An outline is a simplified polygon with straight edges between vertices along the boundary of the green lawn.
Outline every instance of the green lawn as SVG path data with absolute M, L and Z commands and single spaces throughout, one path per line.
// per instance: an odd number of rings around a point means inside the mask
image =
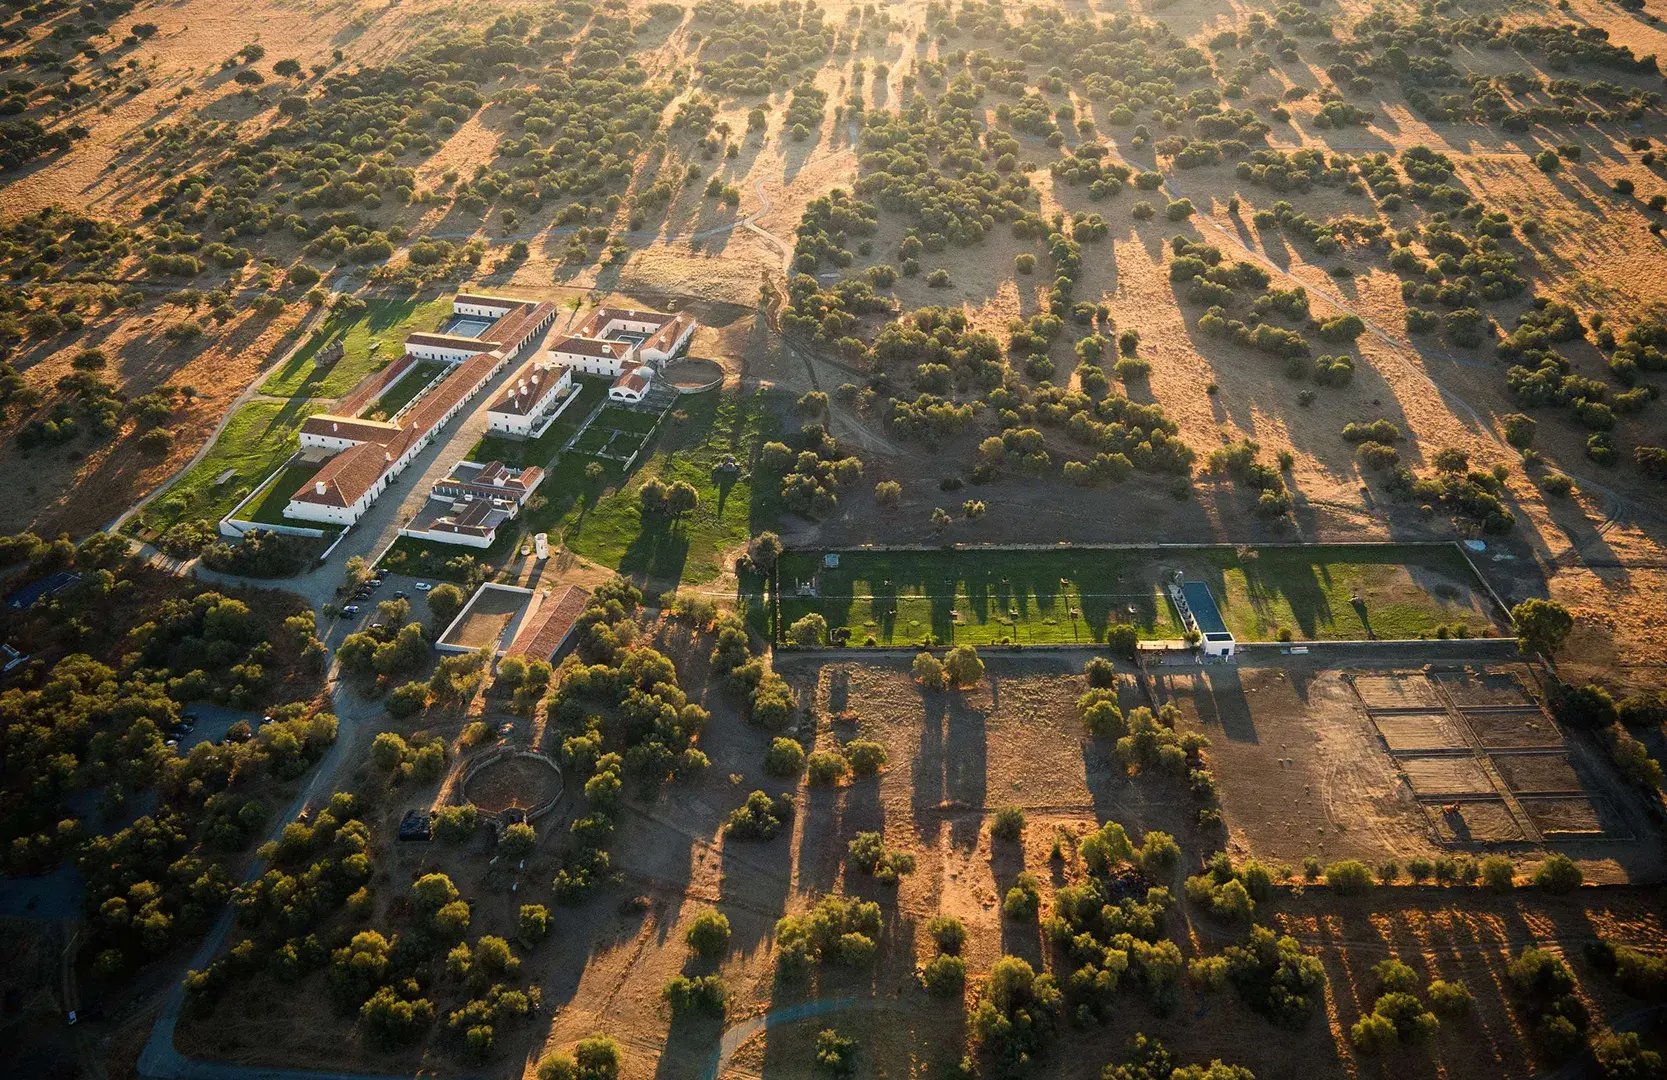
M 367 301 L 364 310 L 330 315 L 297 352 L 261 386 L 262 393 L 274 396 L 300 396 L 335 398 L 345 395 L 367 375 L 403 354 L 403 340 L 410 332 L 434 330 L 451 310 L 450 297 L 424 301 L 415 299 L 376 299 Z M 327 342 L 341 338 L 346 348 L 343 358 L 327 369 L 319 370 L 313 362 L 317 353 Z M 380 347 L 373 353 L 371 343 L 378 342 Z
M 660 420 L 654 413 L 610 404 L 602 410 L 594 423 L 594 427 L 639 434 L 645 436 L 652 434 Z
M 307 524 L 286 519 L 282 512 L 294 494 L 310 481 L 319 468 L 316 464 L 291 464 L 284 467 L 271 483 L 267 484 L 245 508 L 240 516 L 247 520 L 265 524 Z
M 848 627 L 852 643 L 911 644 L 931 636 L 941 642 L 1048 644 L 1103 641 L 1108 624 L 1134 623 L 1144 638 L 1177 638 L 1182 631 L 1161 584 L 1174 569 L 1208 583 L 1231 631 L 1242 641 L 1276 641 L 1285 632 L 1297 640 L 1432 637 L 1439 627 L 1461 624 L 1473 635 L 1497 632 L 1491 608 L 1467 562 L 1449 546 L 1389 546 L 1322 546 L 1260 549 L 1243 558 L 1231 547 L 1184 551 L 1128 550 L 842 552 L 837 569 L 821 567 L 820 553 L 793 553 L 783 558 L 779 577 L 781 622 L 784 627 L 812 611 L 822 613 L 832 627 Z M 799 596 L 799 586 L 817 576 L 819 597 Z
M 640 460 L 628 478 L 621 476 L 616 463 L 603 462 L 603 479 L 593 482 L 584 473 L 592 460 L 578 453 L 565 454 L 540 492 L 549 496 L 547 505 L 522 515 L 526 531 L 557 531 L 576 553 L 662 587 L 710 582 L 724 570 L 719 557 L 727 549 L 743 544 L 753 533 L 774 526 L 782 510 L 779 492 L 770 484 L 755 492 L 750 467 L 737 474 L 721 474 L 717 467 L 728 453 L 747 464 L 764 442 L 775 436 L 778 425 L 771 408 L 770 392 L 711 392 L 680 401 L 684 420 L 668 414 L 647 457 Z M 638 492 L 650 477 L 668 483 L 685 480 L 699 491 L 700 506 L 684 519 L 675 521 L 642 512 Z
M 469 454 L 469 459 L 482 462 L 496 460 L 517 468 L 533 465 L 548 469 L 553 459 L 597 404 L 605 398 L 610 382 L 604 379 L 575 376 L 574 381 L 578 398 L 567 406 L 560 416 L 540 438 L 531 440 L 489 435 L 480 440 Z
M 299 398 L 289 402 L 254 401 L 243 405 L 230 419 L 221 435 L 202 460 L 133 520 L 135 525 L 162 531 L 181 520 L 198 519 L 213 522 L 223 516 L 296 449 L 295 431 L 314 407 L 307 399 Z M 222 484 L 215 482 L 228 468 L 234 474 Z
M 720 473 L 717 467 L 727 454 L 747 463 L 778 430 L 769 390 L 749 393 L 715 391 L 680 400 L 681 421 L 668 414 L 648 454 L 631 470 L 574 450 L 547 465 L 547 476 L 530 505 L 490 548 L 477 554 L 483 564 L 496 565 L 516 552 L 523 537 L 542 530 L 560 538 L 576 553 L 662 589 L 708 582 L 722 574 L 721 553 L 745 543 L 755 532 L 775 526 L 783 508 L 774 484 L 755 494 L 749 468 L 737 475 Z M 696 488 L 701 498 L 698 509 L 680 521 L 642 513 L 638 492 L 654 476 L 667 484 L 682 479 Z M 460 549 L 401 538 L 383 563 L 386 568 L 441 577 L 458 576 L 443 563 L 456 558 Z M 512 464 L 539 463 L 530 455 L 517 462 L 504 450 L 531 445 L 514 440 L 486 439 L 470 454 L 476 460 L 500 459 Z M 570 406 L 575 425 L 594 407 L 595 399 Z M 588 474 L 592 464 L 602 469 L 599 478 Z
M 393 417 L 436 377 L 451 366 L 438 361 L 424 360 L 416 363 L 411 370 L 365 410 L 363 415 L 370 419 L 387 419 Z

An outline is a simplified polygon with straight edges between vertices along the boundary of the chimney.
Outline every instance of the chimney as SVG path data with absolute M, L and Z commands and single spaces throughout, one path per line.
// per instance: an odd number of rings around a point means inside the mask
M 314 487 L 317 495 L 322 496 L 326 494 L 327 490 L 327 484 L 323 481 L 316 481 Z

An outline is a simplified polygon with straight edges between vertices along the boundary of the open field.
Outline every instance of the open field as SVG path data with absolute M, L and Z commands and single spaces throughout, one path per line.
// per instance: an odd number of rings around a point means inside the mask
M 258 493 L 254 500 L 243 509 L 249 520 L 265 524 L 299 524 L 283 517 L 283 512 L 289 501 L 318 471 L 317 465 L 303 462 L 287 465 Z
M 1592 879 L 1620 881 L 1653 880 L 1663 872 L 1659 832 L 1643 796 L 1620 777 L 1591 733 L 1567 731 L 1539 709 L 1536 679 L 1521 663 L 1463 662 L 1464 647 L 1452 645 L 1441 658 L 1416 666 L 1364 648 L 1355 657 L 1334 649 L 1312 657 L 1282 656 L 1242 661 L 1237 668 L 1155 668 L 1157 694 L 1181 707 L 1187 727 L 1208 735 L 1220 780 L 1223 813 L 1234 847 L 1292 866 L 1311 854 L 1325 861 L 1356 857 L 1374 866 L 1390 859 L 1433 858 L 1450 851 L 1505 851 L 1522 860 L 1553 849 L 1580 860 Z M 1527 696 L 1534 708 L 1506 715 L 1525 732 L 1536 749 L 1494 748 L 1504 740 L 1477 732 L 1477 716 L 1502 724 L 1498 714 L 1481 713 L 1439 687 L 1485 684 Z
M 354 388 L 366 375 L 402 356 L 404 338 L 411 332 L 435 330 L 451 309 L 449 296 L 441 296 L 430 300 L 370 298 L 362 310 L 330 314 L 299 350 L 261 385 L 261 393 L 273 396 L 328 398 L 341 397 Z M 321 369 L 315 359 L 323 346 L 339 339 L 344 344 L 343 358 Z M 415 372 L 401 381 L 396 391 L 418 376 Z
M 288 402 L 254 401 L 243 405 L 232 417 L 214 445 L 198 463 L 174 483 L 165 495 L 153 502 L 133 523 L 137 528 L 160 532 L 185 519 L 218 520 L 295 449 L 295 433 L 311 409 L 306 398 Z M 231 475 L 221 482 L 220 478 L 230 469 Z
M 438 376 L 450 366 L 437 361 L 420 361 L 391 388 L 366 409 L 362 415 L 370 419 L 390 419 L 408 404 Z
M 782 558 L 778 578 L 781 629 L 814 610 L 824 615 L 831 630 L 846 628 L 852 644 L 912 644 L 930 635 L 939 642 L 1052 644 L 1104 642 L 1108 625 L 1133 624 L 1145 639 L 1178 639 L 1183 631 L 1162 584 L 1176 571 L 1209 584 L 1231 632 L 1241 641 L 1407 639 L 1434 636 L 1439 628 L 1462 626 L 1469 635 L 1484 636 L 1499 632 L 1492 606 L 1463 557 L 1448 546 L 1323 547 L 1174 550 L 987 550 L 838 552 L 839 566 L 825 567 L 821 553 L 789 553 Z M 800 594 L 814 580 L 815 595 Z

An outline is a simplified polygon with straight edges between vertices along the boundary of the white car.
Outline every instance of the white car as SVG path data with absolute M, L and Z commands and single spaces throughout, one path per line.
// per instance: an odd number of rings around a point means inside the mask
M 417 582 L 414 586 L 415 589 L 420 592 L 425 592 L 430 591 L 432 587 L 429 583 L 423 582 Z

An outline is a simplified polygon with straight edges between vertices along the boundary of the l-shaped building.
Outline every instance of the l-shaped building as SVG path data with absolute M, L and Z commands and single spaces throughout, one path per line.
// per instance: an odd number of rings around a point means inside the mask
M 554 323 L 556 311 L 552 304 L 513 298 L 463 293 L 454 298 L 453 311 L 437 333 L 411 333 L 405 342 L 405 356 L 370 378 L 343 401 L 341 412 L 317 414 L 305 419 L 298 435 L 302 454 L 329 455 L 310 479 L 297 490 L 283 510 L 284 518 L 345 526 L 357 523 L 393 479 L 428 445 L 443 426 L 518 354 Z M 413 370 L 415 360 L 433 360 L 450 365 L 448 371 L 424 388 L 390 420 L 370 420 L 359 415 Z

